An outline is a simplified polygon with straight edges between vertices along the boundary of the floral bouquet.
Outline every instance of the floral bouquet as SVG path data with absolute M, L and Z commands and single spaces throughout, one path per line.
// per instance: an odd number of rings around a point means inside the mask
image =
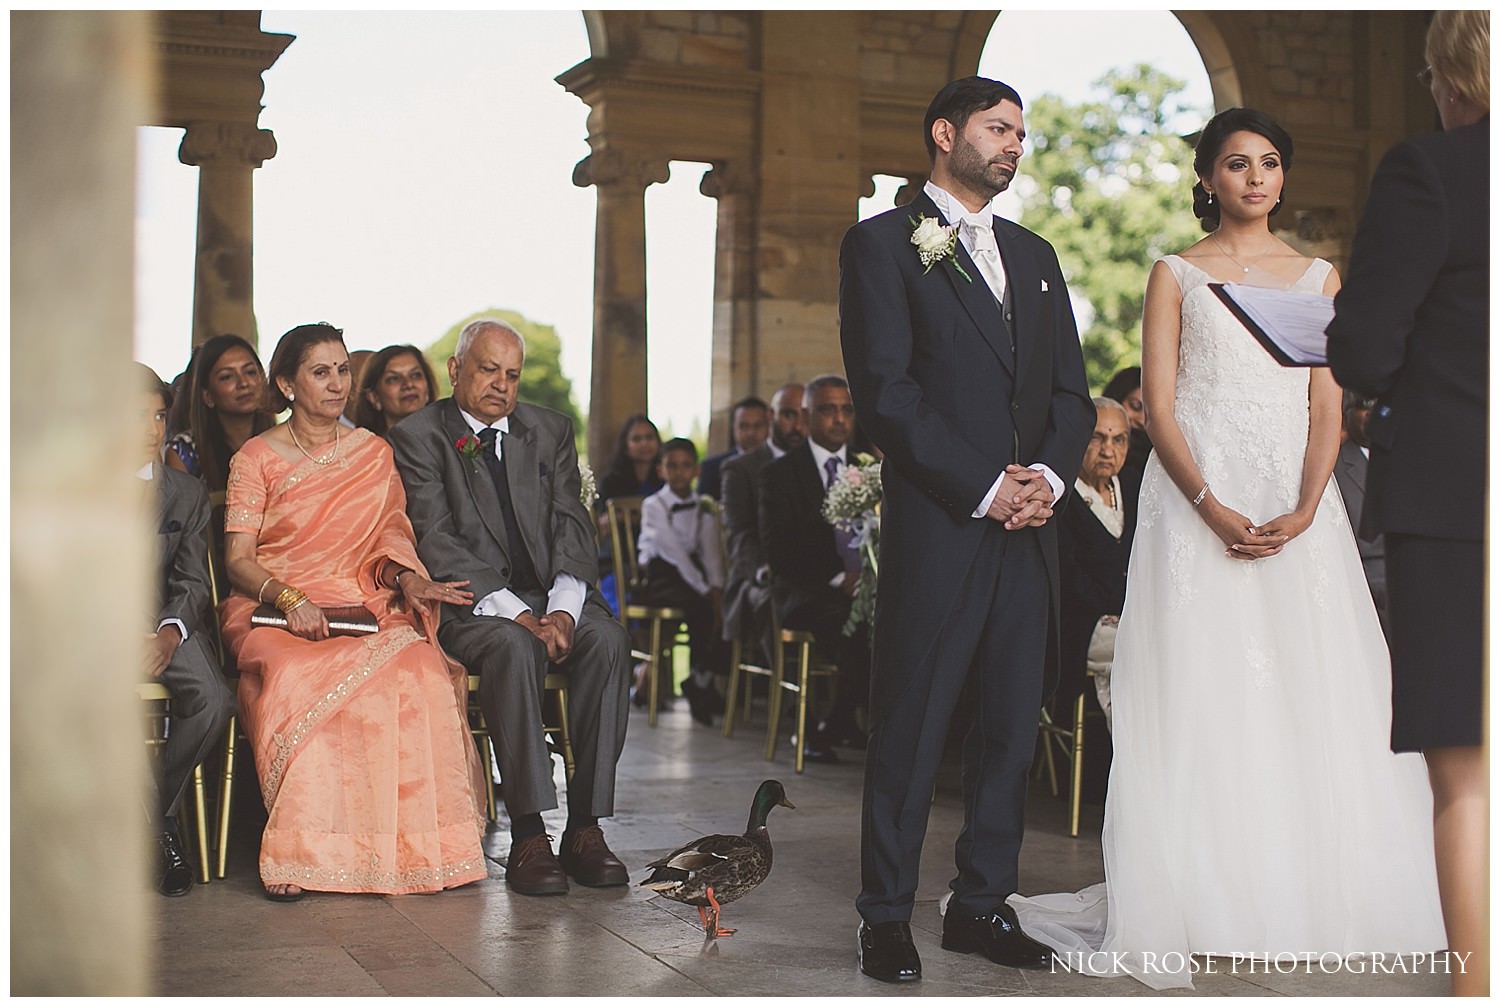
M 824 519 L 837 528 L 852 535 L 854 543 L 861 553 L 862 569 L 853 599 L 849 617 L 843 629 L 845 635 L 851 634 L 859 623 L 873 624 L 878 567 L 878 548 L 880 521 L 879 510 L 882 492 L 880 461 L 865 452 L 853 456 L 852 463 L 844 466 L 825 496 L 822 512 Z
M 585 508 L 591 510 L 598 499 L 595 476 L 591 468 L 580 461 L 579 466 L 579 472 L 581 484 L 580 497 Z

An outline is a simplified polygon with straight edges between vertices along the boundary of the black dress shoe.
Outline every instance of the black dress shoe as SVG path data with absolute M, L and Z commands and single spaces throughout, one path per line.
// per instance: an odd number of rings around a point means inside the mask
M 682 693 L 687 697 L 692 718 L 705 726 L 713 726 L 713 717 L 716 711 L 722 713 L 723 701 L 712 685 L 699 686 L 690 677 L 682 682 Z M 718 703 L 713 702 L 717 699 Z
M 909 982 L 921 979 L 921 963 L 907 922 L 896 922 L 873 924 L 862 922 L 858 930 L 858 958 L 861 972 L 875 979 L 886 982 Z
M 183 852 L 180 838 L 172 831 L 163 831 L 158 838 L 161 851 L 161 867 L 162 873 L 158 888 L 162 895 L 174 897 L 186 895 L 193 887 L 193 871 Z
M 965 953 L 978 952 L 996 964 L 1022 969 L 1045 969 L 1051 965 L 1052 949 L 1028 937 L 1021 929 L 1013 909 L 1004 903 L 991 913 L 978 916 L 966 915 L 952 905 L 944 918 L 942 945 L 944 949 Z

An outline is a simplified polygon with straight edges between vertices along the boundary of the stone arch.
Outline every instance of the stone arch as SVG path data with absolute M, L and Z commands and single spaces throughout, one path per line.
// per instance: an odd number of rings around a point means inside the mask
M 1215 110 L 1243 105 L 1244 86 L 1238 64 L 1222 30 L 1211 12 L 1199 11 L 1171 11 L 1187 32 L 1198 51 L 1210 80 Z M 949 77 L 955 78 L 975 73 L 990 32 L 1001 11 L 965 12 L 955 33 Z

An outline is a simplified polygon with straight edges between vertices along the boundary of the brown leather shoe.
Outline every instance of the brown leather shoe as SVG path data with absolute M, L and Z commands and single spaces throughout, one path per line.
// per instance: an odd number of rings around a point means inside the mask
M 578 883 L 590 887 L 605 887 L 627 885 L 629 880 L 627 869 L 615 856 L 608 847 L 601 829 L 597 824 L 583 829 L 565 840 L 559 858 L 563 870 Z
M 548 895 L 567 894 L 568 884 L 562 868 L 550 845 L 550 836 L 542 833 L 513 843 L 506 863 L 506 884 L 514 890 L 524 895 Z

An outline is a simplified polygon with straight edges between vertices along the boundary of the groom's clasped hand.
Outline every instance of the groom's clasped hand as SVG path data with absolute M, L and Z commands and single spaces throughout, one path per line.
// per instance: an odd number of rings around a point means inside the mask
M 1003 479 L 985 515 L 989 519 L 1002 522 L 1008 531 L 1022 527 L 1039 527 L 1053 516 L 1052 506 L 1055 501 L 1050 484 L 1041 471 L 1013 464 L 1006 467 Z

